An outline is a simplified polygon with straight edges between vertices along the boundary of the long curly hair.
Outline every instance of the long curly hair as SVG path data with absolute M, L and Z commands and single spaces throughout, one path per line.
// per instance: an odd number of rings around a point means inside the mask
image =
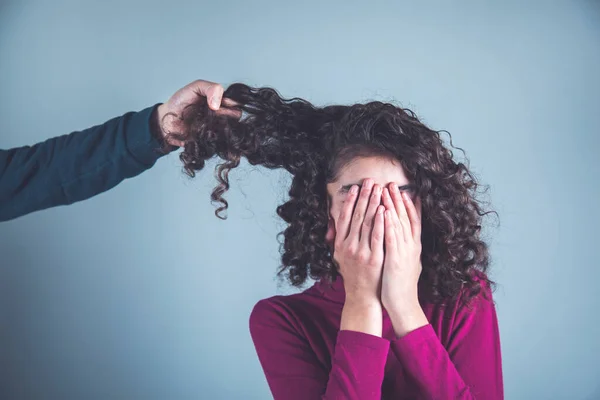
M 278 275 L 284 275 L 293 286 L 301 287 L 308 278 L 335 280 L 339 273 L 325 240 L 328 218 L 327 183 L 334 181 L 343 167 L 358 156 L 391 156 L 401 163 L 407 176 L 415 184 L 415 194 L 422 199 L 422 272 L 419 284 L 420 292 L 434 302 L 456 297 L 462 289 L 466 289 L 467 300 L 480 293 L 483 285 L 492 285 L 486 274 L 489 264 L 488 245 L 481 239 L 482 217 L 494 211 L 484 211 L 483 204 L 477 197 L 480 185 L 465 163 L 455 161 L 451 150 L 444 145 L 440 133 L 424 125 L 411 110 L 378 101 L 361 104 L 318 107 L 301 98 L 284 99 L 270 87 L 254 88 L 237 82 L 227 88 L 223 96 L 238 102 L 236 108 L 242 111 L 242 119 L 216 114 L 205 102 L 190 105 L 179 117 L 184 127 L 181 132 L 170 132 L 173 137 L 186 142 L 180 158 L 188 175 L 192 177 L 205 166 L 205 162 L 216 155 L 224 161 L 216 166 L 217 185 L 211 193 L 211 200 L 222 204 L 214 211 L 217 218 L 226 219 L 220 213 L 229 207 L 223 195 L 230 187 L 228 177 L 230 170 L 238 166 L 243 156 L 252 165 L 261 165 L 269 169 L 284 168 L 293 176 L 288 200 L 277 207 L 277 214 L 288 224 L 286 229 L 278 234 L 284 236 L 282 257 Z

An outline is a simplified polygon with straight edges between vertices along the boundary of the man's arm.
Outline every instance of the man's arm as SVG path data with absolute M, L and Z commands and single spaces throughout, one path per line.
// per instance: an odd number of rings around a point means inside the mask
M 89 198 L 112 188 L 125 179 L 135 176 L 153 166 L 157 159 L 167 153 L 159 151 L 163 145 L 157 118 L 158 104 L 138 112 L 130 112 L 99 125 L 80 131 L 46 140 L 33 146 L 27 146 L 6 150 L 0 150 L 0 221 L 10 220 L 29 213 L 55 206 L 69 204 Z
M 197 79 L 175 92 L 166 103 L 147 108 L 139 112 L 130 112 L 89 129 L 50 139 L 36 145 L 0 151 L 0 221 L 10 220 L 31 212 L 55 206 L 69 204 L 86 199 L 112 188 L 125 179 L 135 176 L 149 168 L 164 154 L 161 149 L 173 150 L 184 145 L 183 141 L 166 134 L 170 132 L 181 132 L 182 127 L 180 118 L 186 107 L 202 100 L 219 115 L 241 118 L 241 111 L 235 108 L 238 104 L 230 99 L 222 98 L 224 90 L 221 84 Z M 163 146 L 163 141 L 167 142 L 168 146 Z

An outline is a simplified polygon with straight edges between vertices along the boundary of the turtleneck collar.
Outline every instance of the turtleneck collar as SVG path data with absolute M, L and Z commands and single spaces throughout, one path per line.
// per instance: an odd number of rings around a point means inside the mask
M 338 275 L 334 281 L 330 283 L 327 278 L 322 278 L 316 282 L 315 286 L 319 293 L 324 297 L 332 301 L 337 303 L 344 304 L 345 300 L 345 293 L 343 281 L 341 275 Z
M 315 289 L 319 292 L 322 297 L 327 299 L 335 303 L 339 304 L 343 306 L 345 302 L 345 292 L 343 280 L 342 275 L 337 275 L 336 280 L 331 283 L 330 284 L 326 278 L 319 279 L 314 285 Z M 384 320 L 390 317 L 389 316 L 387 310 L 383 307 L 383 312 Z

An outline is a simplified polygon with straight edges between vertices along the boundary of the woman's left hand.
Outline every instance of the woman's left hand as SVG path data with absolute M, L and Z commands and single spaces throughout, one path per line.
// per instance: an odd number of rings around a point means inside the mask
M 428 321 L 420 305 L 418 297 L 418 281 L 422 270 L 421 257 L 421 228 L 420 207 L 414 203 L 406 192 L 400 192 L 397 185 L 393 183 L 383 190 L 382 197 L 383 203 L 386 209 L 384 220 L 385 230 L 384 234 L 385 256 L 383 267 L 381 299 L 383 305 L 389 315 L 397 337 L 401 337 L 418 328 L 428 324 Z

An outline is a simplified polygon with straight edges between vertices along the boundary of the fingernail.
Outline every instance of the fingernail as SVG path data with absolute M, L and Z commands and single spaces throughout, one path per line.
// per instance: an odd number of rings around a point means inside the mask
M 218 108 L 220 105 L 220 100 L 217 98 L 213 98 L 212 100 L 212 104 L 214 108 Z

